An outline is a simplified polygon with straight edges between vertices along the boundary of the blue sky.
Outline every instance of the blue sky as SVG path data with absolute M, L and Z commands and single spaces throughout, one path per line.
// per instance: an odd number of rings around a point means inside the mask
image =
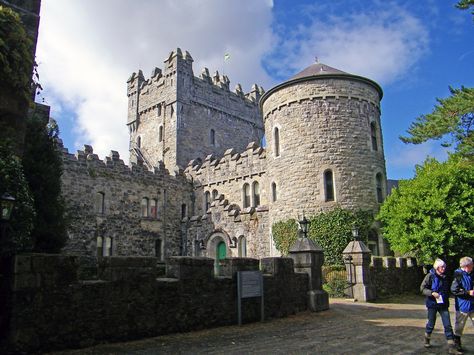
M 474 23 L 468 11 L 454 9 L 455 1 L 447 0 L 406 1 L 270 0 L 99 0 L 43 0 L 37 54 L 41 84 L 45 88 L 37 100 L 51 105 L 53 117 L 58 121 L 64 144 L 72 153 L 90 143 L 102 158 L 117 149 L 124 160 L 128 160 L 128 134 L 126 128 L 126 81 L 132 72 L 142 69 L 147 78 L 154 67 L 163 68 L 163 61 L 170 51 L 177 47 L 190 52 L 194 59 L 194 72 L 197 77 L 205 66 L 213 74 L 217 69 L 230 77 L 231 89 L 239 82 L 247 92 L 255 82 L 268 90 L 313 63 L 316 56 L 320 62 L 350 73 L 365 76 L 378 82 L 384 90 L 382 105 L 382 126 L 388 179 L 413 178 L 415 164 L 422 164 L 427 155 L 445 160 L 446 153 L 436 141 L 418 145 L 405 145 L 399 139 L 418 115 L 431 112 L 437 98 L 449 96 L 449 87 L 474 86 Z M 223 64 L 224 53 L 229 53 L 232 57 Z

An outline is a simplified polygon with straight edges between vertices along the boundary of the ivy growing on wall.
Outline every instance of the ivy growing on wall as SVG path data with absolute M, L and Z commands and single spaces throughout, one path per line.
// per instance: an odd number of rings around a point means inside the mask
M 18 14 L 9 8 L 0 6 L 0 90 L 3 92 L 13 92 L 18 94 L 18 96 L 28 102 L 31 98 L 31 77 L 33 65 L 32 51 L 32 42 L 25 30 Z
M 308 237 L 316 242 L 324 249 L 325 265 L 343 265 L 342 252 L 347 245 L 352 239 L 352 227 L 354 226 L 358 229 L 360 239 L 365 243 L 367 243 L 369 229 L 372 224 L 374 219 L 372 210 L 358 210 L 354 211 L 338 207 L 333 210 L 309 217 L 309 230 Z M 276 248 L 284 255 L 287 255 L 290 247 L 298 239 L 298 223 L 293 219 L 278 222 L 272 225 L 272 233 Z

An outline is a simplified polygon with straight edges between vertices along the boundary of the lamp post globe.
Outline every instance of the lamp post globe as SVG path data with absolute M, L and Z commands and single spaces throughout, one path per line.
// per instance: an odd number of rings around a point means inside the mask
M 0 217 L 2 221 L 9 221 L 11 217 L 11 215 L 15 202 L 15 198 L 8 193 L 7 192 L 2 195 L 0 199 L 1 207 L 1 217 Z

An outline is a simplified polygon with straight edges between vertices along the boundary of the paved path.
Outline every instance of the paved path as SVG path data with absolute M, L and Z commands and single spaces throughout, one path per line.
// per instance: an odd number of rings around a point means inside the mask
M 133 342 L 98 345 L 92 348 L 54 353 L 58 354 L 226 354 L 382 354 L 386 355 L 397 354 L 447 354 L 447 347 L 439 317 L 432 338 L 433 348 L 426 350 L 422 344 L 426 314 L 422 296 L 402 298 L 385 303 L 357 303 L 341 299 L 330 299 L 330 310 L 318 313 L 304 312 L 287 318 L 249 324 L 242 326 L 229 326 L 194 332 L 162 336 Z M 467 348 L 466 354 L 474 354 L 474 327 L 467 322 L 462 344 Z M 452 312 L 452 320 L 454 326 L 454 313 Z

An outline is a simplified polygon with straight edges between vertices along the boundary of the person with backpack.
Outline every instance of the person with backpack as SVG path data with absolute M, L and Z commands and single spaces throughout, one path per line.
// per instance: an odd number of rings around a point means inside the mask
M 455 297 L 455 304 L 456 314 L 455 318 L 454 339 L 458 351 L 463 352 L 461 341 L 461 337 L 467 320 L 469 318 L 474 326 L 474 278 L 473 267 L 474 269 L 473 259 L 469 257 L 464 257 L 460 259 L 460 268 L 456 270 L 455 269 L 454 278 L 451 285 L 451 291 Z
M 446 263 L 440 259 L 436 259 L 431 270 L 427 273 L 420 286 L 420 291 L 425 297 L 425 302 L 427 309 L 427 320 L 424 338 L 424 346 L 427 348 L 431 347 L 430 340 L 435 326 L 437 313 L 439 313 L 444 327 L 444 331 L 448 344 L 449 354 L 463 354 L 458 351 L 454 342 L 454 336 L 451 324 L 449 310 L 449 284 L 446 278 Z

